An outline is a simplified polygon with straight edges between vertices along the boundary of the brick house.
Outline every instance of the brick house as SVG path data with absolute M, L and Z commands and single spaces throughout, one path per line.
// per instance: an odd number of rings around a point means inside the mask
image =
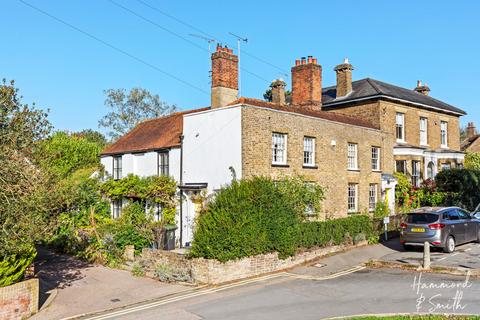
M 469 122 L 466 129 L 466 135 L 467 135 L 466 139 L 462 142 L 461 146 L 461 150 L 465 152 L 469 152 L 476 153 L 480 152 L 480 134 L 477 134 L 476 128 L 473 122 Z
M 458 118 L 465 112 L 425 95 L 426 86 L 419 86 L 414 90 L 405 89 L 370 79 L 352 81 L 352 66 L 346 61 L 335 68 L 338 84 L 334 87 L 322 88 L 322 68 L 313 57 L 298 59 L 292 69 L 292 87 L 291 104 L 286 104 L 284 81 L 276 81 L 272 86 L 272 102 L 238 96 L 238 59 L 231 49 L 217 45 L 217 50 L 212 55 L 212 76 L 211 107 L 193 110 L 143 122 L 103 152 L 101 160 L 107 173 L 117 178 L 129 173 L 141 175 L 170 174 L 179 182 L 179 192 L 183 195 L 177 218 L 180 243 L 188 246 L 192 238 L 193 223 L 199 207 L 195 195 L 204 190 L 211 194 L 232 181 L 232 174 L 240 179 L 262 174 L 274 178 L 298 173 L 326 188 L 326 196 L 321 217 L 341 217 L 350 213 L 373 211 L 378 201 L 385 201 L 393 211 L 395 201 L 393 173 L 402 167 L 416 181 L 425 178 L 431 162 L 435 164 L 432 173 L 436 173 L 441 163 L 461 164 L 464 154 L 460 152 Z M 120 213 L 122 203 L 113 204 L 114 217 Z

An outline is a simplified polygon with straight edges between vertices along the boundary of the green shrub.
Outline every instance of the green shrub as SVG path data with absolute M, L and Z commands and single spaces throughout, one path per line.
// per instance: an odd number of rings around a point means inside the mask
M 136 277 L 140 277 L 145 275 L 145 271 L 143 266 L 140 263 L 136 262 L 132 265 L 132 269 L 131 271 L 132 275 Z
M 478 152 L 467 152 L 465 156 L 465 160 L 464 163 L 465 169 L 478 170 L 480 170 L 480 153 Z
M 459 169 L 442 170 L 436 177 L 437 190 L 446 193 L 445 200 L 445 205 L 454 205 L 462 207 L 473 211 L 480 202 L 480 170 Z
M 386 217 L 390 215 L 390 210 L 388 206 L 385 202 L 381 201 L 377 203 L 373 216 L 375 218 L 381 218 Z
M 233 181 L 231 185 L 221 190 L 211 202 L 207 204 L 207 209 L 198 217 L 191 253 L 193 257 L 202 257 L 224 261 L 265 253 L 277 251 L 282 258 L 293 255 L 297 247 L 297 241 L 300 229 L 300 222 L 304 219 L 305 211 L 308 206 L 318 209 L 319 203 L 323 198 L 323 192 L 320 187 L 307 185 L 296 178 L 286 178 L 276 182 L 269 178 L 261 177 L 255 177 L 247 180 Z
M 35 248 L 33 247 L 24 252 L 5 256 L 3 258 L 0 262 L 0 287 L 8 286 L 17 282 L 23 279 L 25 272 L 26 268 L 31 264 L 37 253 Z
M 321 247 L 329 245 L 339 245 L 344 243 L 347 235 L 353 239 L 358 239 L 358 235 L 362 234 L 363 239 L 369 238 L 373 235 L 373 231 L 371 219 L 365 215 L 355 215 L 344 218 L 322 221 L 301 223 L 298 245 L 304 248 L 309 248 L 317 246 Z
M 155 269 L 155 275 L 160 281 L 165 282 L 175 282 L 179 281 L 186 282 L 191 282 L 192 280 L 191 276 L 188 271 L 187 269 L 182 269 L 174 270 L 173 268 L 166 264 L 158 264 Z

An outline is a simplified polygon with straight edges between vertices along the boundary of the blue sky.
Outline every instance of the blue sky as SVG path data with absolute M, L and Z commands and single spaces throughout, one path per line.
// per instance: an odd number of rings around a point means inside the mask
M 0 23 L 2 27 L 0 58 L 0 78 L 15 79 L 26 103 L 36 102 L 37 106 L 51 109 L 50 118 L 57 129 L 80 130 L 86 128 L 98 129 L 97 122 L 106 112 L 103 89 L 142 87 L 160 95 L 167 103 L 175 104 L 181 109 L 190 109 L 209 105 L 209 59 L 206 43 L 188 34 L 200 34 L 199 29 L 234 47 L 236 41 L 227 33 L 232 32 L 248 37 L 249 41 L 243 48 L 256 59 L 243 53 L 241 62 L 243 68 L 256 74 L 242 73 L 242 95 L 260 98 L 272 79 L 283 77 L 289 84 L 290 78 L 281 74 L 289 71 L 296 58 L 309 55 L 316 56 L 323 67 L 323 86 L 333 85 L 335 78 L 333 67 L 347 57 L 355 68 L 353 75 L 354 80 L 369 77 L 413 89 L 418 78 L 429 84 L 432 96 L 463 109 L 469 114 L 461 122 L 476 121 L 480 127 L 480 104 L 477 99 L 480 69 L 478 33 L 480 29 L 480 1 L 297 1 L 292 2 L 266 1 L 166 1 L 142 0 L 175 18 L 169 18 L 135 0 L 112 0 L 157 24 L 157 27 L 129 13 L 107 0 L 24 0 L 136 57 L 201 89 L 195 89 L 112 49 L 38 12 L 16 0 L 3 0 L 0 12 Z M 160 28 L 166 28 L 191 42 L 185 41 Z M 267 61 L 274 66 L 260 62 L 257 58 Z M 187 22 L 196 30 L 177 21 Z

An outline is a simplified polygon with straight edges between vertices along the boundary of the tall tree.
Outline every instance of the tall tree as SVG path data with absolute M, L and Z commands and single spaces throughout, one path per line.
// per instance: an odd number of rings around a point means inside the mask
M 24 252 L 30 250 L 34 241 L 41 238 L 49 229 L 48 224 L 52 220 L 50 216 L 51 212 L 47 198 L 49 186 L 48 179 L 36 165 L 33 156 L 39 142 L 49 134 L 51 127 L 45 112 L 22 103 L 18 91 L 13 82 L 3 81 L 0 85 L 0 260 L 7 255 Z
M 109 129 L 108 135 L 114 140 L 125 134 L 136 126 L 140 122 L 149 119 L 155 118 L 172 113 L 176 110 L 176 105 L 169 105 L 162 101 L 158 95 L 152 94 L 147 89 L 137 88 L 132 88 L 128 94 L 125 89 L 110 89 L 105 91 L 106 97 L 105 104 L 110 110 L 99 122 L 99 126 Z

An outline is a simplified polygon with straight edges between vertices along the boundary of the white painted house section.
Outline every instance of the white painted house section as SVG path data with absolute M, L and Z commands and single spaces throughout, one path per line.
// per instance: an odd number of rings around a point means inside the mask
M 154 151 L 142 153 L 129 153 L 121 155 L 122 159 L 122 177 L 125 177 L 129 174 L 133 174 L 144 177 L 155 176 L 158 174 L 158 152 Z M 175 181 L 179 182 L 180 174 L 180 148 L 173 148 L 169 150 L 169 175 L 175 179 Z M 113 175 L 113 156 L 103 156 L 100 160 L 105 169 L 108 177 Z
M 240 179 L 242 174 L 241 143 L 241 106 L 221 108 L 196 113 L 184 115 L 183 133 L 184 137 L 183 169 L 184 173 L 183 178 L 183 183 L 208 183 L 208 191 L 211 192 L 231 182 L 232 176 L 229 167 L 233 167 L 237 178 Z

